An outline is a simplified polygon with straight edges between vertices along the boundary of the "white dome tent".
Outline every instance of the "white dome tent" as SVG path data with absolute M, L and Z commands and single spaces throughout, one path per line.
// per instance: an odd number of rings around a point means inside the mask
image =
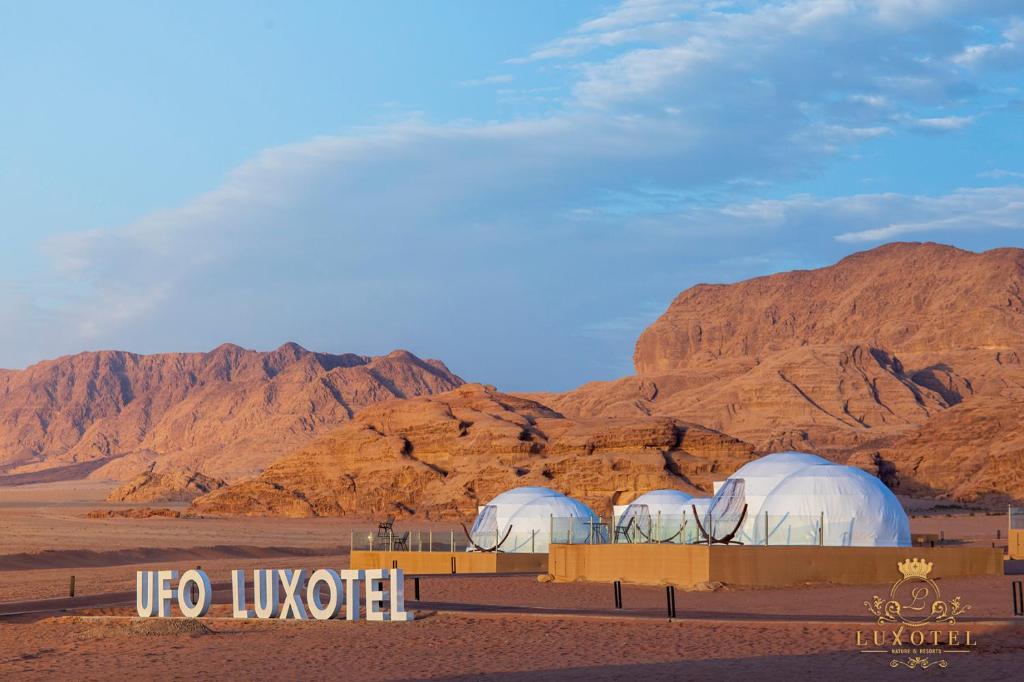
M 684 526 L 689 518 L 690 501 L 694 498 L 685 492 L 673 489 L 658 489 L 642 494 L 627 506 L 616 520 L 616 531 L 617 539 L 623 539 L 629 542 L 648 541 L 660 542 L 679 541 L 684 535 Z
M 908 518 L 897 498 L 879 479 L 857 468 L 833 464 L 825 466 L 813 465 L 805 466 L 781 480 L 756 511 L 754 521 L 768 527 L 768 544 L 822 544 L 832 546 L 910 546 L 911 540 Z M 823 534 L 819 534 L 823 520 Z
M 481 549 L 516 553 L 529 552 L 546 553 L 553 533 L 557 542 L 598 542 L 607 540 L 596 514 L 582 502 L 551 489 L 542 487 L 522 487 L 503 492 L 481 508 L 469 534 L 473 542 Z
M 726 479 L 742 479 L 745 485 L 744 492 L 748 509 L 747 518 L 739 535 L 743 543 L 764 543 L 764 523 L 757 524 L 756 513 L 762 506 L 767 497 L 783 479 L 807 466 L 832 465 L 830 461 L 813 454 L 791 451 L 786 451 L 767 455 L 747 463 Z

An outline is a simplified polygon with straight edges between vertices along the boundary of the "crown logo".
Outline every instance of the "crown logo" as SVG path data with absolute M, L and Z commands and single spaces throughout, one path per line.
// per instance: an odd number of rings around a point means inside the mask
M 914 558 L 898 563 L 898 568 L 901 574 L 906 578 L 917 577 L 926 578 L 933 566 L 933 563 Z

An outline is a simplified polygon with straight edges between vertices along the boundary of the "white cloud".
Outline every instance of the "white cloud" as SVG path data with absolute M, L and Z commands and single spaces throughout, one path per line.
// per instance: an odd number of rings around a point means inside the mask
M 926 131 L 939 132 L 946 132 L 962 130 L 971 124 L 976 118 L 976 116 L 946 116 L 942 117 L 906 118 L 905 120 L 908 126 Z
M 983 172 L 978 174 L 978 177 L 994 179 L 1004 179 L 1009 178 L 1020 179 L 1024 179 L 1024 172 L 1011 171 L 1000 169 L 995 169 Z
M 1001 68 L 1012 69 L 1024 65 L 1024 20 L 1015 17 L 1010 23 L 1009 27 L 1002 33 L 1003 41 L 999 43 L 986 43 L 967 46 L 959 53 L 952 58 L 953 63 L 970 68 L 979 68 L 985 66 L 993 66 Z
M 508 83 L 515 80 L 514 76 L 510 74 L 496 74 L 477 79 L 462 80 L 458 84 L 462 87 L 475 87 L 488 85 Z

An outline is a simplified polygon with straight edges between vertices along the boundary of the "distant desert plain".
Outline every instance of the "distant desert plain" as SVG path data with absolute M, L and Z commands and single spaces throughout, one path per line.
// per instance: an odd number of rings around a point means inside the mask
M 965 546 L 1006 547 L 1007 506 L 1024 504 L 1024 250 L 1007 248 L 977 254 L 938 244 L 894 243 L 850 256 L 830 267 L 686 289 L 637 340 L 633 375 L 560 393 L 509 393 L 484 383 L 467 383 L 442 363 L 401 350 L 382 356 L 317 353 L 290 342 L 268 353 L 225 344 L 207 353 L 136 354 L 119 351 L 85 352 L 0 374 L 0 679 L 109 679 L 130 668 L 153 680 L 210 677 L 334 679 L 344 672 L 358 679 L 654 679 L 827 676 L 839 680 L 898 673 L 854 646 L 855 630 L 872 622 L 863 603 L 889 586 L 808 585 L 764 590 L 718 585 L 680 593 L 678 616 L 667 620 L 662 587 L 625 585 L 623 610 L 613 609 L 610 585 L 543 582 L 535 577 L 426 576 L 421 597 L 408 602 L 418 618 L 408 625 L 337 622 L 277 623 L 232 620 L 222 584 L 231 569 L 348 566 L 350 539 L 390 515 L 402 529 L 452 533 L 494 495 L 514 486 L 543 485 L 577 497 L 603 516 L 649 489 L 672 488 L 700 495 L 754 457 L 784 449 L 810 452 L 869 471 L 896 492 L 911 516 L 911 530 Z M 942 590 L 963 595 L 979 645 L 942 672 L 963 679 L 1004 679 L 1024 665 L 1023 624 L 1014 617 L 1009 593 L 1019 567 L 1008 561 L 1010 575 L 942 579 Z M 136 570 L 200 566 L 211 574 L 217 596 L 211 619 L 143 622 L 132 618 Z

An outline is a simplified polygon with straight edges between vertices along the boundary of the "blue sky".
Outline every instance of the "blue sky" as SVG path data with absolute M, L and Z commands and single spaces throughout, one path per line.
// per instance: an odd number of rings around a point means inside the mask
M 1023 244 L 1024 214 L 1024 7 L 1011 0 L 743 1 L 277 3 L 251 2 L 24 3 L 0 1 L 0 367 L 19 367 L 55 355 L 105 347 L 137 351 L 206 350 L 226 341 L 266 350 L 291 339 L 316 350 L 378 354 L 400 347 L 443 360 L 463 376 L 511 390 L 559 389 L 630 373 L 633 341 L 679 291 L 698 282 L 728 282 L 780 270 L 823 266 L 849 253 L 893 240 L 935 240 L 976 250 Z

